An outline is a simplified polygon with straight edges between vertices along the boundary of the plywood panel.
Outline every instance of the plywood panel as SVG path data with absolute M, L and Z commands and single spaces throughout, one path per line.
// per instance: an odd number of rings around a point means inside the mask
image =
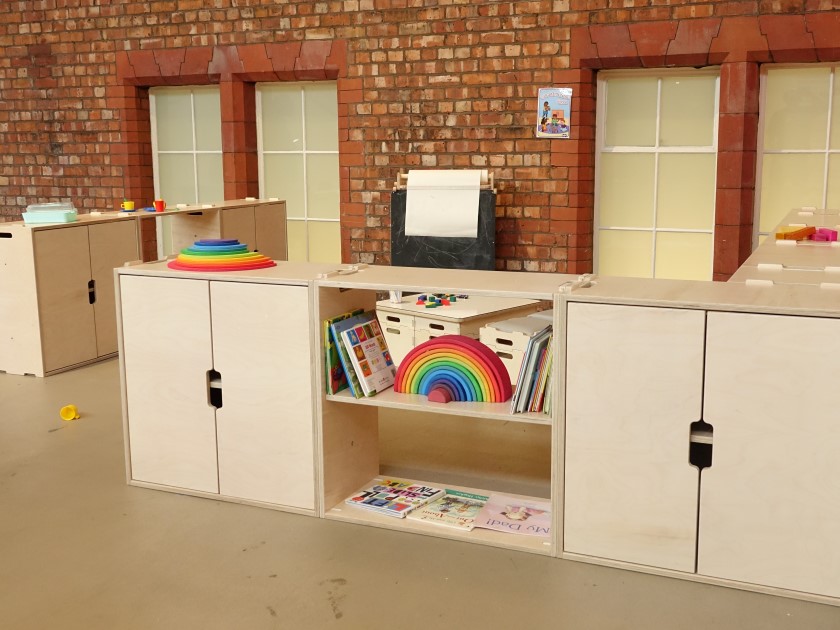
M 93 304 L 89 300 L 88 284 L 91 278 L 88 238 L 88 226 L 73 226 L 59 229 L 38 231 L 33 234 L 44 370 L 48 372 L 97 358 Z
M 688 462 L 690 424 L 700 418 L 702 387 L 704 315 L 703 311 L 570 303 L 568 307 L 567 358 L 564 551 L 683 571 L 694 571 L 698 472 Z
M 259 251 L 273 260 L 288 260 L 287 245 L 285 201 L 276 203 L 258 204 L 254 209 L 256 239 L 255 244 Z
M 253 250 L 256 246 L 257 241 L 256 237 L 254 211 L 253 205 L 238 207 L 219 210 L 221 223 L 220 238 L 229 239 L 238 239 L 240 243 L 248 245 L 249 250 Z
M 120 281 L 123 330 L 123 351 L 131 460 L 131 479 L 206 492 L 218 492 L 215 409 L 208 402 L 207 371 L 212 368 L 208 281 L 131 276 L 123 276 Z
M 21 225 L 0 225 L 0 323 L 0 371 L 16 374 L 31 374 L 43 377 L 40 332 L 38 318 L 33 246 L 31 231 Z
M 211 282 L 214 367 L 221 376 L 223 405 L 217 412 L 217 424 L 220 494 L 307 509 L 315 509 L 315 482 L 314 437 L 309 329 L 310 313 L 307 287 L 223 282 Z
M 840 352 L 840 321 L 835 319 L 730 313 L 709 313 L 708 320 L 705 409 L 705 421 L 714 426 L 713 466 L 703 472 L 701 487 L 698 570 L 699 574 L 835 597 L 840 596 L 840 547 L 835 543 L 840 526 L 840 440 L 837 429 L 837 412 L 833 400 L 840 377 L 837 357 Z
M 90 225 L 89 230 L 91 276 L 95 284 L 96 298 L 94 308 L 96 335 L 97 357 L 117 352 L 117 342 L 114 285 L 114 268 L 122 266 L 126 262 L 138 259 L 137 233 L 138 222 L 130 220 Z
M 181 249 L 192 246 L 196 240 L 220 238 L 220 211 L 215 208 L 203 211 L 191 211 L 180 214 L 173 214 L 170 218 L 172 250 L 171 254 L 177 254 Z

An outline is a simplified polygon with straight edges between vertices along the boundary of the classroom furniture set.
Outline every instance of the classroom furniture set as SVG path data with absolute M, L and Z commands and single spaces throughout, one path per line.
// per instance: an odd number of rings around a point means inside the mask
M 163 216 L 170 217 L 173 248 L 188 247 L 197 239 L 226 238 L 237 239 L 273 259 L 286 260 L 285 201 L 245 199 L 157 212 L 99 212 L 75 215 L 66 220 L 56 215 L 54 223 L 7 222 L 0 224 L 0 372 L 45 376 L 114 356 L 117 351 L 113 269 L 141 258 L 142 240 L 140 222 Z
M 834 542 L 840 522 L 840 440 L 830 396 L 840 378 L 840 295 L 830 284 L 789 282 L 749 283 L 739 278 L 727 283 L 411 268 L 320 265 L 282 262 L 273 268 L 231 273 L 187 272 L 156 262 L 116 270 L 127 479 L 134 485 L 279 509 L 306 515 L 459 540 L 840 605 L 840 548 Z M 549 309 L 555 333 L 552 413 L 509 413 L 509 403 L 429 402 L 425 396 L 387 391 L 359 400 L 347 391 L 325 395 L 323 320 L 355 308 L 382 309 L 381 295 L 389 291 L 424 292 L 432 287 L 443 292 L 493 300 L 527 301 Z M 480 494 L 496 492 L 552 503 L 553 525 L 549 539 L 484 529 L 467 531 L 387 516 L 344 503 L 345 499 L 383 474 Z M 785 279 L 793 251 L 829 267 L 840 250 L 828 243 L 777 245 L 769 238 L 755 253 L 763 263 L 779 253 Z M 810 220 L 840 223 L 824 213 Z

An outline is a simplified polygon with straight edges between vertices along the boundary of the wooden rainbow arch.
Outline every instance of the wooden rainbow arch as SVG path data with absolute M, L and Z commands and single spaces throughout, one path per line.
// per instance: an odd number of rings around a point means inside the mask
M 408 353 L 401 363 L 395 377 L 394 391 L 402 393 L 424 394 L 433 402 L 465 401 L 476 402 L 505 402 L 512 396 L 512 388 L 507 370 L 497 355 L 484 344 L 463 335 L 446 335 L 432 339 L 417 346 Z
M 195 242 L 193 246 L 181 250 L 177 257 L 167 263 L 168 268 L 190 271 L 230 271 L 251 270 L 275 266 L 276 263 L 264 255 L 257 252 L 249 252 L 246 244 L 241 244 L 235 239 L 203 239 Z

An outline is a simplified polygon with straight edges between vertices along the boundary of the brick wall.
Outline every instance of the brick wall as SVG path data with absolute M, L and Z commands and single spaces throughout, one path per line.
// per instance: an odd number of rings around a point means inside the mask
M 713 2 L 666 0 L 559 0 L 478 2 L 474 0 L 359 0 L 272 3 L 255 0 L 173 0 L 109 2 L 102 0 L 6 0 L 0 4 L 0 218 L 16 218 L 28 202 L 69 199 L 85 210 L 114 208 L 123 195 L 149 196 L 151 187 L 147 102 L 148 85 L 222 83 L 225 150 L 225 195 L 240 196 L 256 187 L 252 115 L 236 108 L 252 99 L 252 81 L 338 78 L 340 106 L 343 259 L 388 263 L 389 193 L 398 170 L 416 167 L 492 169 L 498 185 L 497 266 L 502 269 L 581 272 L 591 270 L 594 113 L 594 76 L 598 68 L 695 63 L 697 37 L 705 42 L 704 63 L 726 63 L 735 47 L 745 53 L 738 63 L 840 59 L 840 29 L 834 0 L 776 0 Z M 533 130 L 537 89 L 555 84 L 575 87 L 572 140 L 536 140 Z M 749 202 L 753 163 L 734 140 L 726 164 L 743 175 L 727 178 L 728 193 L 718 192 L 719 215 L 726 204 Z M 718 241 L 719 277 L 741 257 L 748 217 L 738 214 L 733 245 Z M 755 111 L 728 111 L 731 132 L 749 138 Z M 732 78 L 753 77 L 752 67 L 730 68 Z M 763 49 L 763 57 L 748 56 L 752 49 Z

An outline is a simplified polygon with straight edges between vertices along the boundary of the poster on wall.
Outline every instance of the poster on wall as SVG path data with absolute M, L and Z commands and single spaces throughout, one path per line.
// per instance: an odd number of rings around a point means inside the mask
M 538 92 L 538 114 L 536 130 L 536 137 L 555 138 L 570 138 L 570 116 L 572 93 L 572 88 L 540 88 Z

